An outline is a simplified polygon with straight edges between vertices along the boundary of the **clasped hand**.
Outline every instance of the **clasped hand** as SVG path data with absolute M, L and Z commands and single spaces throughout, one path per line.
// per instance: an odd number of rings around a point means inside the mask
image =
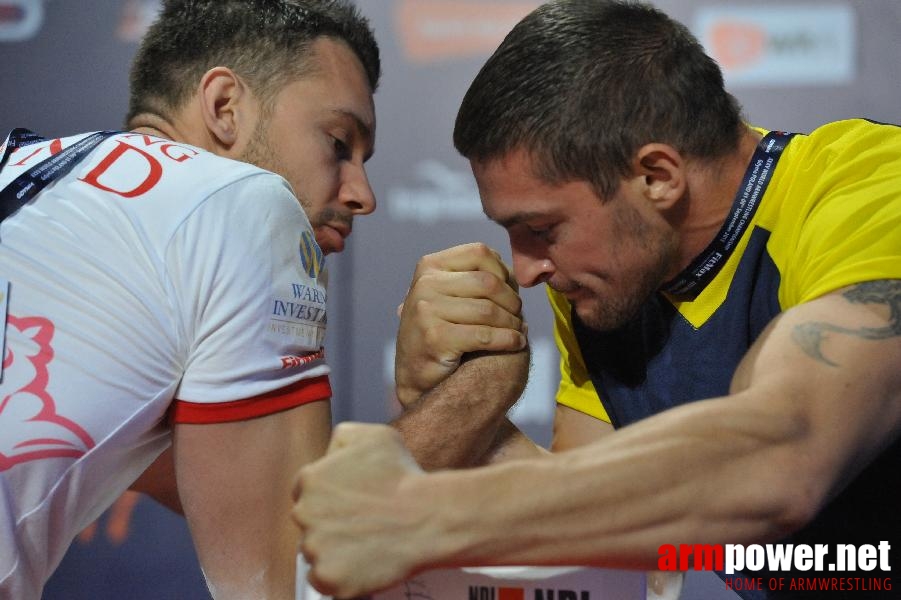
M 525 349 L 527 345 L 527 329 L 521 314 L 522 303 L 518 293 L 518 287 L 509 270 L 495 251 L 480 242 L 455 247 L 423 257 L 417 265 L 409 291 L 398 310 L 401 320 L 398 333 L 395 363 L 396 394 L 401 404 L 407 408 L 455 371 L 465 354 L 480 352 L 513 352 Z M 528 356 L 523 357 L 527 369 Z

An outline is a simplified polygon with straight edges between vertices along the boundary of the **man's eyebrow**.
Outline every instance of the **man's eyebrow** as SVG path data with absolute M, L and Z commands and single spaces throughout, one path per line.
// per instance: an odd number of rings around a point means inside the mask
M 519 212 L 504 218 L 497 218 L 487 215 L 489 219 L 490 219 L 499 225 L 505 228 L 509 228 L 529 220 L 546 217 L 546 215 L 535 212 Z
M 371 158 L 374 152 L 374 140 L 371 126 L 366 123 L 359 115 L 352 111 L 341 109 L 335 109 L 331 112 L 337 116 L 347 118 L 353 121 L 357 131 L 357 135 L 361 137 L 368 148 L 364 157 L 364 162 Z

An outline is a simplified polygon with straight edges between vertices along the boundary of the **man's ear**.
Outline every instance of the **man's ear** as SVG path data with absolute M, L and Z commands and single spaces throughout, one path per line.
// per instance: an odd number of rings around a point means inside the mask
M 232 149 L 239 140 L 239 135 L 247 126 L 252 128 L 255 111 L 253 96 L 243 80 L 229 68 L 218 66 L 207 71 L 201 79 L 199 91 L 201 115 L 211 141 L 225 151 Z
M 633 161 L 633 173 L 642 178 L 644 194 L 659 211 L 670 211 L 684 195 L 687 183 L 686 179 L 685 162 L 682 156 L 676 149 L 669 145 L 660 143 L 651 143 L 643 146 L 638 150 Z

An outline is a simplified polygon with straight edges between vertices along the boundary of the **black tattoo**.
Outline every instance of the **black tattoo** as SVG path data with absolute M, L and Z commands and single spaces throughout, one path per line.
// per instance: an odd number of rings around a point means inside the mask
M 852 329 L 825 322 L 810 322 L 796 325 L 792 333 L 792 338 L 808 355 L 822 363 L 832 366 L 839 366 L 823 354 L 822 343 L 828 333 L 835 333 L 852 336 L 867 340 L 879 340 L 901 336 L 901 280 L 878 280 L 859 284 L 842 294 L 848 301 L 854 303 L 883 304 L 888 307 L 890 314 L 886 325 L 878 328 L 864 327 Z

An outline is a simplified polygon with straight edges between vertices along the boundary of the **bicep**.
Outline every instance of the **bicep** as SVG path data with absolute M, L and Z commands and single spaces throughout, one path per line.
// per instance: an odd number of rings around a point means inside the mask
M 776 401 L 794 418 L 803 435 L 812 468 L 829 495 L 833 494 L 886 447 L 901 432 L 901 280 L 883 280 L 858 284 L 787 310 L 770 325 L 739 366 L 732 383 L 732 392 L 748 392 L 765 402 Z
M 217 598 L 246 597 L 281 597 L 293 588 L 297 533 L 290 521 L 291 489 L 297 470 L 306 463 L 321 456 L 327 447 L 331 418 L 328 402 L 319 401 L 259 418 L 236 422 L 209 424 L 179 424 L 175 426 L 174 443 L 175 468 L 180 498 L 203 569 L 211 589 L 218 592 Z

